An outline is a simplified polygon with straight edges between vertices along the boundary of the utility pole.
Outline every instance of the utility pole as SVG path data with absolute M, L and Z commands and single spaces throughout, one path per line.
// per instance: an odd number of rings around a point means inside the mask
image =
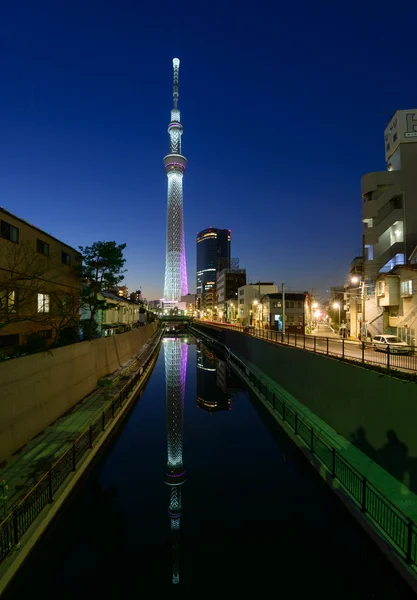
M 286 284 L 282 283 L 282 336 L 286 335 L 285 334 L 285 321 L 286 317 L 285 312 L 285 285 Z
M 366 302 L 365 293 L 365 283 L 363 279 L 361 281 L 361 292 L 362 314 L 362 326 L 361 337 L 361 341 L 367 341 L 367 335 L 365 321 L 365 300 Z

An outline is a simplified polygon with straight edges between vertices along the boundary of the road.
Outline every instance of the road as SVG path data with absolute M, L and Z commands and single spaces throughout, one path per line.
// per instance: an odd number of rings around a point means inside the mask
M 333 356 L 337 356 L 346 360 L 351 360 L 387 368 L 413 373 L 417 373 L 417 355 L 414 348 L 410 355 L 401 355 L 393 353 L 388 354 L 382 351 L 376 352 L 371 342 L 364 343 L 354 340 L 341 339 L 328 325 L 320 323 L 312 335 L 305 336 L 286 333 L 283 341 L 281 333 L 275 330 L 259 329 L 252 329 L 246 333 L 276 342 L 298 347 L 318 353 Z M 245 329 L 241 326 L 215 322 L 205 322 L 216 327 L 234 329 L 241 332 Z
M 321 328 L 314 335 L 308 336 L 290 334 L 286 334 L 284 343 L 293 346 L 301 347 L 311 351 L 328 355 L 338 356 L 345 359 L 381 366 L 387 368 L 389 359 L 389 368 L 410 372 L 417 372 L 417 356 L 415 352 L 411 355 L 401 355 L 392 353 L 388 356 L 386 352 L 376 351 L 373 347 L 372 343 L 364 343 L 354 340 L 354 341 L 342 339 L 330 329 Z M 273 341 L 281 342 L 281 336 L 278 332 L 265 330 L 255 330 L 254 334 L 258 337 L 269 339 Z

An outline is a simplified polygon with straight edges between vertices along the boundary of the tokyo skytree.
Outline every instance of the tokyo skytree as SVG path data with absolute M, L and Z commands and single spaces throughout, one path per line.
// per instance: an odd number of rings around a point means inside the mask
M 181 485 L 186 481 L 186 475 L 183 464 L 182 452 L 183 442 L 183 412 L 186 372 L 188 345 L 180 339 L 164 338 L 164 353 L 166 388 L 167 440 L 167 465 L 164 480 L 170 488 L 168 513 L 170 518 L 173 550 L 173 573 L 172 582 L 175 584 L 179 583 L 179 542 L 180 520 L 182 514 Z
M 166 258 L 164 292 L 164 299 L 168 301 L 179 301 L 183 295 L 188 294 L 188 288 L 184 236 L 182 181 L 187 164 L 187 159 L 181 154 L 181 138 L 183 130 L 180 120 L 180 112 L 178 108 L 178 77 L 180 60 L 174 57 L 173 62 L 174 85 L 173 90 L 173 107 L 171 111 L 171 121 L 168 127 L 168 131 L 170 138 L 170 153 L 164 157 L 163 161 L 168 180 L 167 232 L 166 243 Z

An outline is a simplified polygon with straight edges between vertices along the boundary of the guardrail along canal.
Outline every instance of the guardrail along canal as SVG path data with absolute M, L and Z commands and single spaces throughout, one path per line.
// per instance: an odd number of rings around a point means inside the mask
M 262 597 L 283 594 L 290 597 L 361 598 L 414 598 L 395 571 L 317 474 L 270 417 L 229 372 L 224 358 L 192 338 L 167 338 L 147 387 L 116 436 L 82 481 L 67 504 L 21 568 L 4 595 L 5 599 L 30 597 L 35 591 L 43 600 L 59 598 L 116 598 L 155 597 L 155 593 L 232 593 L 236 598 L 250 591 Z

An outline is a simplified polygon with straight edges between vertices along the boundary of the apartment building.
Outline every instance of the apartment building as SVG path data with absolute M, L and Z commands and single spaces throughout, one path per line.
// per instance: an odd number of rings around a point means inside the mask
M 311 301 L 309 292 L 289 292 L 285 294 L 285 331 L 302 335 L 306 333 L 306 329 L 310 322 L 311 312 Z M 283 319 L 282 293 L 270 293 L 262 297 L 261 301 L 258 305 L 258 310 L 262 327 L 265 327 L 282 331 Z
M 29 334 L 36 333 L 51 341 L 56 337 L 58 331 L 67 326 L 73 326 L 78 320 L 79 295 L 82 285 L 75 268 L 81 261 L 80 252 L 35 226 L 0 207 L 0 348 L 11 348 L 25 343 Z
M 417 264 L 413 264 L 394 267 L 390 272 L 381 274 L 376 278 L 375 287 L 376 302 L 382 310 L 383 320 L 383 330 L 398 336 L 408 344 L 414 346 L 416 345 L 417 323 Z
M 417 243 L 417 109 L 397 110 L 384 131 L 386 171 L 368 173 L 362 177 L 363 269 L 364 313 L 363 334 L 370 338 L 384 331 L 384 315 L 375 295 L 375 279 L 382 273 L 390 273 L 394 267 L 409 264 L 411 254 Z
M 258 307 L 262 297 L 268 294 L 278 292 L 277 286 L 271 282 L 260 282 L 256 283 L 250 283 L 239 288 L 236 300 L 232 299 L 227 301 L 228 320 L 234 320 L 245 325 L 255 325 L 260 324 L 259 308 Z

